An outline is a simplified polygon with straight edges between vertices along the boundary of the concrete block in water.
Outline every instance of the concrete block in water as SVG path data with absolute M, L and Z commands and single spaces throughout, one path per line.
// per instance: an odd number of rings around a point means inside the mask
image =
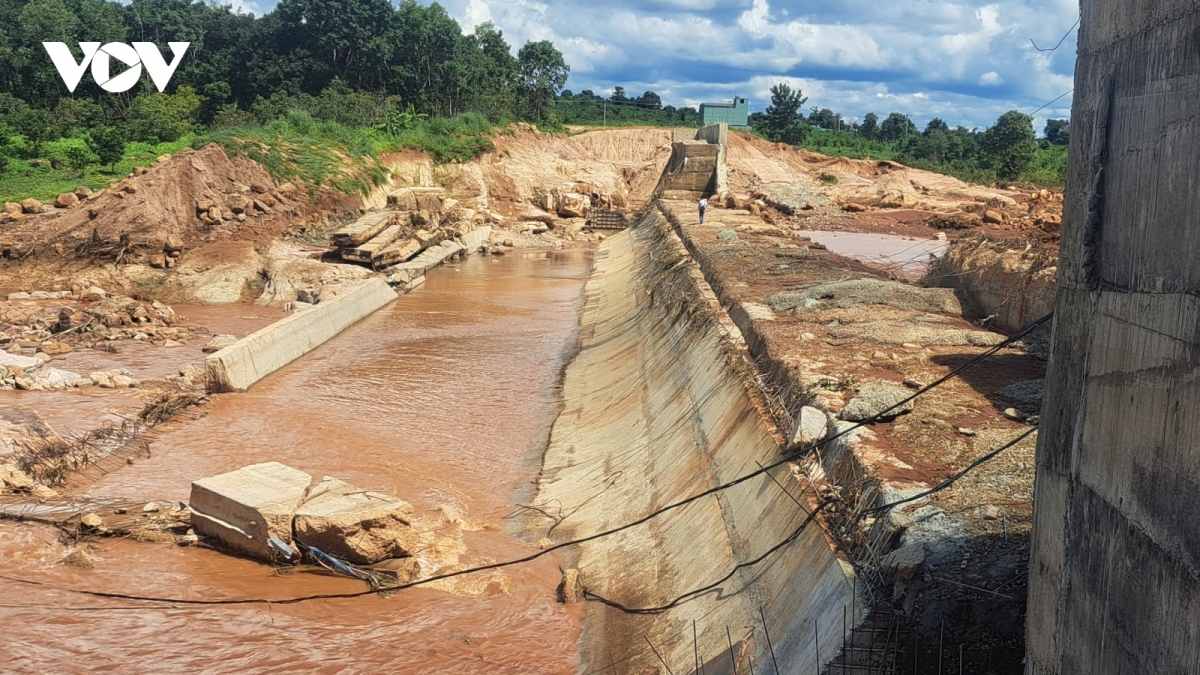
M 297 540 L 301 543 L 352 563 L 361 564 L 374 564 L 386 559 L 410 556 L 420 542 L 419 534 L 410 526 L 414 508 L 400 499 L 376 492 L 361 489 L 341 480 L 327 477 L 311 490 L 308 498 L 295 514 L 294 527 Z
M 460 241 L 466 249 L 468 253 L 476 253 L 486 246 L 492 230 L 491 226 L 484 226 L 466 233 L 460 237 Z
M 382 278 L 374 278 L 332 299 L 323 299 L 319 305 L 280 320 L 207 357 L 206 364 L 209 392 L 244 391 L 264 377 L 317 347 L 347 328 L 395 299 L 397 295 Z
M 292 517 L 304 498 L 312 479 L 308 474 L 276 462 L 269 462 L 244 467 L 235 471 L 194 481 L 191 489 L 190 504 L 193 526 L 198 533 L 214 538 L 226 547 L 263 560 L 274 560 L 279 556 L 267 543 L 273 536 L 287 543 L 292 542 Z

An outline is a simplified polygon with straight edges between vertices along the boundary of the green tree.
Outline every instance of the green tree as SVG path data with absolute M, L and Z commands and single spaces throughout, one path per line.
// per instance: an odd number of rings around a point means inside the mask
M 1048 142 L 1054 145 L 1069 145 L 1070 123 L 1069 119 L 1051 119 L 1047 121 L 1044 131 L 1045 137 Z
M 84 175 L 88 166 L 96 161 L 97 157 L 90 151 L 86 145 L 74 145 L 66 149 L 65 154 L 65 159 L 68 167 L 77 171 L 80 176 Z
M 10 117 L 9 122 L 16 130 L 30 142 L 33 157 L 41 157 L 44 144 L 54 137 L 53 116 L 48 110 L 27 107 Z
M 528 42 L 519 50 L 517 59 L 522 91 L 531 117 L 539 121 L 545 120 L 554 103 L 555 95 L 563 88 L 570 74 L 570 67 L 552 42 L 551 41 Z
M 647 91 L 641 96 L 636 99 L 636 103 L 639 107 L 648 109 L 657 110 L 662 109 L 662 102 L 660 96 L 656 93 L 652 91 Z
M 989 162 L 999 178 L 1015 181 L 1032 163 L 1037 151 L 1032 116 L 1014 110 L 1005 113 L 998 118 L 997 122 L 983 134 L 983 147 L 989 156 Z
M 393 19 L 393 8 L 387 0 L 281 0 L 274 11 L 289 29 L 295 31 L 305 48 L 320 60 L 329 76 L 369 87 L 378 86 L 385 65 L 392 55 L 393 47 L 387 38 Z
M 876 140 L 879 136 L 879 127 L 878 116 L 872 112 L 868 112 L 865 116 L 862 124 L 859 126 L 858 133 L 863 137 L 870 140 Z
M 174 94 L 159 93 L 141 94 L 134 99 L 126 116 L 129 137 L 135 140 L 146 141 L 174 141 L 187 134 L 197 130 L 197 119 L 203 100 L 191 87 L 181 85 Z
M 934 117 L 927 125 L 922 135 L 928 136 L 932 133 L 936 132 L 949 133 L 949 125 L 940 118 Z
M 102 165 L 108 165 L 111 172 L 115 167 L 115 163 L 123 158 L 126 144 L 123 134 L 116 127 L 102 127 L 92 132 L 88 141 L 88 146 L 97 157 L 98 163 Z
M 879 138 L 885 142 L 895 142 L 917 134 L 917 129 L 910 119 L 901 113 L 893 112 L 883 122 L 880 126 Z
M 799 111 L 807 100 L 799 89 L 793 91 L 790 86 L 785 83 L 779 83 L 771 87 L 771 104 L 767 107 L 762 131 L 767 138 L 775 142 L 789 142 L 784 139 L 785 135 L 794 138 L 798 136 L 802 139 L 807 130 Z

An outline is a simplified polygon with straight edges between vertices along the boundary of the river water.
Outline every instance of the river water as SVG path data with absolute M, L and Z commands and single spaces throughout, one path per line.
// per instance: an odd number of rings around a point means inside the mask
M 279 461 L 319 477 L 329 475 L 409 500 L 438 542 L 429 558 L 466 566 L 527 555 L 537 549 L 512 535 L 507 518 L 538 472 L 542 448 L 557 408 L 557 379 L 573 338 L 590 261 L 587 252 L 546 252 L 493 258 L 476 256 L 431 272 L 425 285 L 240 395 L 216 396 L 200 419 L 166 425 L 150 433 L 151 454 L 85 488 L 93 496 L 187 500 L 191 480 L 258 462 Z M 576 671 L 582 607 L 556 604 L 554 595 L 563 559 L 553 554 L 522 566 L 392 595 L 266 606 L 168 607 L 96 598 L 0 580 L 0 651 L 4 672 L 241 672 L 564 673 Z M 110 539 L 93 542 L 93 570 L 57 564 L 65 553 L 49 526 L 0 522 L 0 575 L 33 579 L 58 586 L 176 598 L 274 598 L 363 590 L 362 583 L 309 572 L 276 573 L 270 566 L 199 547 Z

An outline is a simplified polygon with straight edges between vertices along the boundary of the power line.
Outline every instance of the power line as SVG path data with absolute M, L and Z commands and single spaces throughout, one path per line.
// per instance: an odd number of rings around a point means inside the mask
M 1073 88 L 1053 99 L 1039 108 L 1030 113 L 1029 112 L 1030 116 L 1034 116 L 1039 112 L 1043 110 L 1059 100 L 1073 92 Z
M 1031 43 L 1037 51 L 1045 52 L 1057 50 L 1076 27 L 1079 25 L 1080 21 L 1078 19 L 1068 30 L 1053 48 L 1041 48 L 1030 38 Z
M 532 561 L 552 552 L 603 538 L 636 527 L 657 517 L 703 498 L 729 489 L 792 461 L 797 455 L 818 449 L 858 429 L 888 417 L 891 412 L 900 408 L 1016 342 L 1052 318 L 1051 312 L 961 365 L 897 403 L 851 426 L 764 467 L 665 506 L 635 520 L 588 536 L 554 545 L 525 557 L 449 572 L 387 588 L 345 593 L 323 593 L 277 600 L 262 598 L 210 600 L 160 597 L 59 587 L 48 583 L 2 575 L 0 578 L 11 582 L 44 587 L 95 597 L 194 606 L 265 604 L 287 605 L 317 600 L 358 598 L 382 592 L 395 592 L 455 577 L 517 565 Z M 827 505 L 828 501 L 822 503 L 798 530 L 786 540 L 772 549 L 776 550 L 796 537 L 817 511 Z

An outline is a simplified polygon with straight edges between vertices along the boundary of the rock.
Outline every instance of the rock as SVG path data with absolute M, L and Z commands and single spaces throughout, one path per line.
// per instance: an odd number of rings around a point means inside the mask
M 80 293 L 80 301 L 93 302 L 102 300 L 108 296 L 107 292 L 103 289 L 93 285 Z
M 161 509 L 160 505 L 155 502 L 149 502 L 144 505 L 142 509 L 143 513 L 158 513 Z
M 291 545 L 293 516 L 308 492 L 311 478 L 308 474 L 276 462 L 269 462 L 244 467 L 235 471 L 193 481 L 189 500 L 193 525 L 197 533 L 214 539 L 228 548 L 268 561 L 279 559 L 283 556 L 268 544 L 268 539 L 275 538 Z
M 70 208 L 79 204 L 79 198 L 73 193 L 61 193 L 56 198 L 53 205 L 57 208 Z
M 854 213 L 868 211 L 869 207 L 861 204 L 852 202 L 847 203 L 842 205 L 843 210 Z
M 1025 414 L 1015 408 L 1008 408 L 1003 411 L 1004 416 L 1015 421 L 1024 421 L 1028 418 Z
M 159 254 L 154 254 L 149 257 L 149 263 L 152 268 L 162 269 L 167 267 L 167 258 L 164 254 L 158 253 Z
M 311 305 L 315 305 L 319 303 L 319 291 L 312 288 L 305 288 L 297 290 L 297 301 L 307 303 Z
M 738 241 L 739 239 L 738 235 L 734 230 L 726 228 L 721 230 L 717 235 L 717 239 L 724 241 Z
M 1000 515 L 1000 510 L 997 506 L 989 505 L 985 510 L 983 518 L 987 520 L 995 520 L 999 519 Z
M 252 191 L 258 194 L 263 194 L 268 192 L 269 188 L 267 185 L 259 182 L 254 182 L 249 185 Z
M 540 550 L 544 550 L 553 546 L 554 542 L 550 539 L 545 536 L 538 541 L 537 545 Z
M 566 604 L 573 604 L 584 600 L 584 588 L 581 577 L 578 570 L 572 568 L 564 571 L 557 592 L 559 602 Z
M 22 212 L 22 208 L 21 204 L 12 202 L 5 202 L 2 209 L 0 209 L 0 212 L 8 214 L 14 214 Z
M 42 203 L 36 199 L 30 198 L 21 201 L 20 205 L 23 213 L 28 214 L 36 214 L 41 212 L 42 208 Z
M 420 534 L 410 526 L 414 507 L 399 499 L 379 493 L 363 490 L 344 481 L 327 477 L 314 488 L 296 512 L 293 526 L 296 538 L 302 544 L 316 548 L 333 556 L 358 564 L 373 564 L 389 558 L 406 557 L 412 555 L 420 544 Z
M 871 383 L 862 386 L 855 397 L 841 411 L 840 418 L 847 421 L 861 421 L 866 420 L 890 408 L 911 396 L 910 392 L 904 387 L 885 383 Z M 902 406 L 889 411 L 886 417 L 892 417 L 909 412 L 913 409 L 913 401 L 909 401 Z
M 116 388 L 110 373 L 103 371 L 95 371 L 89 374 L 88 378 L 98 386 L 102 388 Z
M 809 332 L 805 332 L 800 335 L 801 340 L 807 341 L 815 339 L 817 337 L 813 333 Z
M 50 499 L 58 496 L 59 494 L 56 490 L 42 485 L 35 485 L 30 490 L 30 494 L 37 499 Z
M 169 348 L 181 347 L 185 344 L 176 340 L 168 339 L 164 341 L 163 346 Z
M 208 353 L 213 353 L 232 345 L 238 341 L 237 336 L 226 334 L 221 334 L 213 337 L 208 343 L 203 346 L 202 351 Z
M 104 527 L 104 521 L 100 516 L 94 513 L 89 512 L 80 517 L 80 523 L 85 527 L 96 531 Z
M 7 300 L 11 301 L 20 300 L 26 300 L 31 299 L 31 294 L 27 292 L 15 292 L 7 295 Z
M 567 218 L 585 218 L 592 207 L 589 196 L 572 193 L 566 193 L 559 197 L 557 208 L 557 212 L 560 217 Z
M 983 214 L 982 218 L 984 223 L 995 224 L 1002 224 L 1004 220 L 1003 214 L 994 210 L 986 210 Z
M 176 544 L 180 546 L 190 546 L 199 542 L 199 537 L 193 533 L 189 533 L 176 538 Z
M 79 186 L 72 192 L 78 199 L 83 199 L 93 194 L 93 190 L 85 186 Z
M 25 473 L 15 466 L 11 465 L 0 465 L 0 483 L 12 489 L 21 490 L 28 489 L 33 487 L 33 480 Z
M 115 388 L 131 388 L 135 386 L 135 380 L 129 376 L 118 374 L 114 374 L 111 379 Z
M 62 564 L 83 569 L 91 569 L 95 567 L 95 557 L 84 549 L 80 548 L 73 551 L 60 561 Z
M 167 237 L 163 247 L 164 252 L 171 253 L 182 251 L 184 244 L 182 239 L 177 235 L 172 234 Z
M 797 448 L 808 447 L 825 437 L 828 421 L 824 412 L 814 407 L 804 406 L 796 416 L 793 434 L 790 445 Z
M 878 565 L 884 572 L 893 573 L 906 580 L 914 578 L 928 556 L 928 552 L 922 543 L 914 543 L 891 552 L 881 558 Z
M 1036 379 L 1017 382 L 997 391 L 997 395 L 1004 399 L 1020 405 L 1035 406 L 1041 406 L 1045 383 L 1045 379 Z

